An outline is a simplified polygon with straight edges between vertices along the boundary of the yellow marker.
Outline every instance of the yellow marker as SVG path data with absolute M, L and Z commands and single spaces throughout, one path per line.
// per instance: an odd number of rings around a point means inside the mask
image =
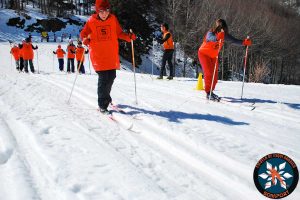
M 198 80 L 196 88 L 196 90 L 204 90 L 203 81 L 203 77 L 202 79 L 203 75 L 202 73 L 199 73 Z

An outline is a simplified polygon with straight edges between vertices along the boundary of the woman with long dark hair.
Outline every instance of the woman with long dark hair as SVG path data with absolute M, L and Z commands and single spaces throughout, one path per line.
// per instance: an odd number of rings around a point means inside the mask
M 212 29 L 208 31 L 204 38 L 204 40 L 198 51 L 198 57 L 204 73 L 205 87 L 205 91 L 207 94 L 207 99 L 210 99 L 214 101 L 218 101 L 221 99 L 213 92 L 217 83 L 218 79 L 218 62 L 217 58 L 220 50 L 225 42 L 223 41 L 228 41 L 236 45 L 245 46 L 250 46 L 252 43 L 250 39 L 240 40 L 235 38 L 229 34 L 228 27 L 226 21 L 222 19 L 218 19 L 215 24 L 215 25 Z M 214 73 L 215 70 L 215 75 Z M 214 81 L 213 79 L 214 76 Z

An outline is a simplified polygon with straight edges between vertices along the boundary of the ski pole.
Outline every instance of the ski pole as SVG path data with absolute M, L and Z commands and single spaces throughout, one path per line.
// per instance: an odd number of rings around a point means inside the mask
M 153 64 L 154 56 L 154 38 L 153 36 L 152 50 L 152 69 L 151 73 L 152 71 L 151 75 L 152 81 L 153 79 L 153 68 L 154 62 Z
M 12 59 L 12 53 L 10 57 L 11 58 L 10 61 L 10 67 L 13 72 Z
M 12 50 L 10 50 L 10 67 L 13 72 L 12 61 Z M 12 49 L 12 42 L 9 40 L 8 40 L 10 45 L 10 49 Z
M 88 51 L 88 55 L 89 65 L 90 76 L 91 74 L 90 61 L 90 53 Z
M 52 62 L 53 60 L 52 64 L 53 62 L 53 74 L 54 72 L 54 55 L 53 53 L 53 57 Z
M 131 42 L 132 56 L 132 62 L 134 74 L 134 78 L 135 90 L 135 98 L 136 104 L 138 104 L 137 97 L 136 81 L 136 76 L 135 67 L 135 63 L 134 48 L 134 44 L 132 39 L 131 38 Z M 132 30 L 133 29 L 130 29 L 130 33 L 133 33 Z
M 247 62 L 248 53 L 248 49 L 249 45 L 248 47 L 247 45 L 244 59 L 244 65 L 243 80 L 242 89 L 241 96 L 241 100 L 243 97 L 243 93 L 244 85 L 245 77 Z M 247 36 L 247 39 L 249 39 L 249 36 Z
M 38 53 L 38 49 L 36 49 L 37 55 L 37 61 L 38 71 L 38 75 L 40 73 L 39 68 L 39 60 Z
M 212 92 L 213 84 L 215 77 L 216 68 L 218 63 L 219 53 L 221 49 L 222 38 L 221 40 L 220 38 L 219 42 L 219 46 L 218 53 L 216 57 L 216 60 L 214 68 L 213 77 L 212 79 L 210 91 L 209 100 L 210 102 Z
M 70 94 L 69 98 L 67 102 L 68 105 L 70 102 L 71 97 L 74 89 L 75 85 L 79 72 L 80 69 L 83 62 L 84 56 L 84 51 L 82 56 L 78 67 L 77 70 L 73 84 Z

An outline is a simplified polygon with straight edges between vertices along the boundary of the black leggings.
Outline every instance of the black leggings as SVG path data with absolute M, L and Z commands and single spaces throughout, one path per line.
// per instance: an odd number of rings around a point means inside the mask
M 98 77 L 98 104 L 101 109 L 107 109 L 107 108 L 112 101 L 110 94 L 114 80 L 116 77 L 116 70 L 110 70 L 106 71 L 97 71 Z
M 169 76 L 173 77 L 173 68 L 172 59 L 174 50 L 166 50 L 168 51 L 164 51 L 162 60 L 162 64 L 160 74 L 161 78 L 163 76 L 165 69 L 166 62 L 168 62 L 169 69 L 170 71 Z

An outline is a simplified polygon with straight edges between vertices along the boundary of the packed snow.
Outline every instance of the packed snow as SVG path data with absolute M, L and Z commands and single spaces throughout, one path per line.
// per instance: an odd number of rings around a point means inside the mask
M 41 43 L 34 61 L 35 69 L 39 68 L 40 74 L 27 74 L 18 72 L 9 53 L 10 47 L 7 43 L 0 43 L 0 196 L 0 200 L 39 199 L 47 200 L 60 199 L 72 200 L 79 199 L 107 200 L 126 199 L 130 200 L 139 199 L 206 200 L 265 199 L 256 188 L 252 177 L 255 166 L 259 159 L 270 153 L 283 153 L 292 158 L 300 167 L 300 86 L 270 85 L 246 83 L 244 90 L 244 101 L 239 101 L 242 83 L 220 81 L 215 92 L 231 101 L 221 103 L 207 102 L 204 92 L 195 90 L 197 80 L 189 78 L 176 78 L 172 81 L 156 80 L 155 76 L 137 73 L 137 105 L 135 101 L 134 83 L 130 63 L 123 62 L 122 70 L 118 71 L 112 91 L 113 102 L 129 114 L 114 113 L 117 123 L 97 112 L 97 74 L 89 66 L 89 59 L 85 61 L 86 75 L 78 75 L 74 91 L 69 104 L 67 102 L 76 75 L 59 72 L 57 59 L 51 54 L 58 44 L 50 43 Z M 285 199 L 289 200 L 300 199 L 300 186 Z

